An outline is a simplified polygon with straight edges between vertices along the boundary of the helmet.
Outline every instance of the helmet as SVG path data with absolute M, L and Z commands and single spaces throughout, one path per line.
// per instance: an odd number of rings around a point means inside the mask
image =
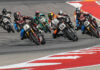
M 58 14 L 59 15 L 63 15 L 63 11 L 61 9 Z
M 54 14 L 55 13 L 51 12 L 49 13 L 48 14 L 48 18 L 51 19 L 53 18 Z
M 38 16 L 40 13 L 40 11 L 36 11 L 35 14 L 35 16 Z
M 19 11 L 15 13 L 18 14 L 16 15 L 21 16 L 21 13 Z
M 55 13 L 51 12 L 51 16 L 54 16 L 54 14 Z
M 80 8 L 76 8 L 76 11 L 80 10 Z
M 8 11 L 4 8 L 2 11 L 2 13 L 4 16 L 7 12 Z
M 80 13 L 81 12 L 80 8 L 76 8 L 76 13 Z
M 13 16 L 14 16 L 15 19 L 17 16 L 16 11 Z
M 14 13 L 14 17 L 15 19 L 19 19 L 19 18 L 21 15 L 19 11 Z

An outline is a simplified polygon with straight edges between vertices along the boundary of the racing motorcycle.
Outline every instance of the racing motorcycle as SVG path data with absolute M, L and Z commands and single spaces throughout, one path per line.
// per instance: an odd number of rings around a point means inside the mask
M 24 26 L 23 27 L 23 28 L 25 31 L 25 36 L 37 45 L 43 44 L 47 43 L 46 42 L 43 35 L 34 27 L 27 23 L 26 22 Z
M 97 27 L 92 23 L 91 22 L 90 20 L 86 18 L 86 21 L 84 23 L 85 28 L 91 36 L 96 36 L 94 37 L 100 38 L 99 28 Z
M 89 20 L 92 25 L 96 28 L 98 28 L 98 26 L 97 22 L 95 18 L 94 19 L 90 13 L 87 17 L 86 15 L 85 18 Z
M 78 38 L 76 33 L 74 29 L 70 27 L 68 23 L 66 22 L 70 22 L 68 21 L 70 20 L 62 17 L 60 18 L 60 22 L 57 20 L 59 19 L 54 19 L 52 23 L 56 23 L 57 22 L 58 23 L 59 22 L 58 29 L 63 32 L 63 35 L 64 37 L 69 39 L 70 40 L 74 41 L 78 41 Z
M 11 21 L 11 14 L 9 12 L 7 15 L 3 16 L 2 21 L 2 27 L 3 27 L 5 31 L 6 29 L 8 33 L 13 32 L 14 33 L 15 32 L 13 26 L 13 25 Z
M 51 33 L 51 29 L 49 24 L 47 23 L 47 19 L 43 16 L 42 16 L 39 21 L 40 21 L 41 24 L 38 24 L 37 27 L 40 31 L 44 31 L 45 33 L 49 33 L 47 32 Z

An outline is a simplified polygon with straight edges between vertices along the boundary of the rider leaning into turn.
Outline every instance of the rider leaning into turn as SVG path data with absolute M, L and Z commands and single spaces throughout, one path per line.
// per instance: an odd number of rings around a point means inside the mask
M 56 38 L 58 35 L 58 29 L 56 24 L 51 22 L 56 19 L 57 19 L 58 15 L 54 14 L 56 13 L 51 12 L 49 13 L 48 14 L 48 18 L 49 18 L 48 22 L 50 25 L 52 29 L 53 30 L 54 30 L 53 34 L 53 38 Z M 58 23 L 57 22 L 57 24 L 58 24 Z
M 33 17 L 35 26 L 38 26 L 36 25 L 40 24 L 40 20 L 39 22 L 40 18 L 40 11 L 36 11 L 35 14 L 34 19 Z
M 14 15 L 15 21 L 14 19 L 15 23 L 14 24 L 16 31 L 19 31 L 17 32 L 22 31 L 20 32 L 21 40 L 25 39 L 25 32 L 23 28 L 23 27 L 25 23 L 25 19 L 30 19 L 30 17 L 28 16 L 22 16 L 20 12 L 15 12 Z M 20 30 L 19 30 L 17 25 L 20 25 Z
M 85 27 L 83 23 L 85 22 L 86 18 L 88 18 L 92 24 L 93 22 L 97 28 L 98 26 L 98 25 L 95 19 L 95 18 L 92 17 L 92 15 L 86 12 L 84 12 L 81 10 L 79 9 L 81 8 L 76 8 L 76 12 L 75 10 L 74 15 L 76 22 L 76 28 L 77 30 L 81 29 L 83 35 L 84 34 L 86 33 Z
M 45 16 L 45 15 L 41 13 L 38 11 L 36 11 L 35 14 L 34 19 L 34 23 L 35 25 L 38 29 L 39 30 L 41 31 L 41 29 L 46 32 L 46 29 L 43 25 L 45 24 L 41 22 L 41 20 L 44 16 L 45 20 L 45 22 L 47 26 L 49 26 L 48 21 Z
M 52 28 L 52 22 L 51 24 L 52 20 L 53 20 L 57 18 L 57 15 L 55 13 L 52 12 L 48 13 L 48 19 L 49 17 L 48 22 L 51 26 Z
M 87 33 L 86 32 L 85 28 L 84 23 L 86 19 L 86 17 L 89 17 L 91 15 L 88 13 L 84 12 L 81 10 L 79 9 L 81 8 L 76 8 L 76 12 L 75 10 L 74 15 L 76 22 L 76 30 L 77 30 L 81 29 L 82 33 L 83 34 Z
M 55 25 L 56 27 L 55 29 L 54 27 L 53 38 L 55 38 L 61 36 L 62 36 L 62 34 L 58 34 L 60 30 L 58 29 L 57 25 L 59 24 L 60 20 L 60 17 L 63 17 L 67 19 L 66 21 L 72 29 L 73 27 L 73 26 L 69 16 L 66 14 L 64 14 L 60 9 L 60 11 L 57 15 L 53 13 L 52 12 L 48 14 L 49 20 L 49 24 L 50 22 L 52 26 Z M 58 24 L 56 25 L 55 23 L 51 23 L 53 22 L 51 21 L 55 19 L 57 19 L 58 21 Z M 58 19 L 59 19 L 59 20 L 58 20 Z
M 58 16 L 64 16 L 66 19 L 67 24 L 68 23 L 71 28 L 75 28 L 74 27 L 69 16 L 70 15 L 68 15 L 62 12 L 64 11 L 60 10 L 60 13 L 59 11 Z
M 76 24 L 76 28 L 77 30 L 80 29 L 80 20 L 79 19 L 82 12 L 80 9 L 81 8 L 76 8 L 76 9 L 74 13 L 74 17 Z
M 40 29 L 43 28 L 41 29 L 45 32 L 49 32 L 46 30 L 46 26 L 49 27 L 51 26 L 48 24 L 48 21 L 44 13 L 43 15 L 41 12 L 40 17 Z M 45 21 L 43 19 L 44 17 Z
M 0 16 L 0 24 L 4 23 L 2 21 L 4 17 L 8 17 L 9 20 L 11 17 L 11 13 L 11 12 L 4 8 L 1 13 L 2 13 Z M 6 14 L 10 14 L 10 15 L 8 15 Z

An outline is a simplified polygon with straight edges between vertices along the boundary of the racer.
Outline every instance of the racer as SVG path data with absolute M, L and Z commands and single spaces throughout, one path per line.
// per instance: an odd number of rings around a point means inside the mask
M 68 15 L 62 12 L 64 11 L 60 10 L 58 14 L 58 16 L 65 16 L 66 17 L 66 21 L 72 29 L 73 27 L 74 29 L 74 27 L 69 16 L 70 15 Z
M 80 9 L 81 8 L 76 8 L 75 12 L 74 13 L 74 19 L 76 23 L 76 30 L 79 30 L 81 28 L 80 21 L 79 19 L 82 12 Z
M 86 19 L 86 17 L 89 17 L 89 14 L 85 12 L 84 13 L 81 9 L 80 11 L 80 8 L 76 8 L 76 12 L 75 10 L 74 15 L 76 22 L 76 30 L 77 30 L 81 29 L 82 33 L 83 34 L 87 33 L 86 32 L 85 28 L 84 23 Z
M 48 18 L 49 18 L 48 22 L 50 25 L 52 29 L 53 30 L 54 30 L 53 34 L 52 35 L 54 39 L 60 36 L 62 35 L 57 33 L 59 33 L 59 29 L 57 27 L 59 23 L 59 20 L 57 19 L 58 17 L 58 15 L 54 14 L 56 13 L 51 12 L 49 13 L 48 14 Z M 54 21 L 56 22 L 53 22 Z
M 10 21 L 11 19 L 11 12 L 4 8 L 2 11 L 2 14 L 0 16 L 0 24 L 2 27 L 3 23 L 3 18 L 7 17 Z
M 57 17 L 57 15 L 55 13 L 51 12 L 48 13 L 48 19 L 49 17 L 48 22 L 52 28 L 53 24 L 52 26 L 52 20 L 56 19 Z
M 14 15 L 15 20 L 13 21 L 15 21 L 14 26 L 15 26 L 15 30 L 18 32 L 20 32 L 21 40 L 25 39 L 26 37 L 25 36 L 25 32 L 23 28 L 23 27 L 25 23 L 26 18 L 27 19 L 31 19 L 31 17 L 27 16 L 22 16 L 20 12 L 15 12 Z M 20 25 L 20 30 L 19 30 L 17 25 Z
M 40 23 L 39 26 L 40 26 L 40 31 L 42 29 L 43 31 L 47 33 L 47 32 L 51 32 L 50 30 L 52 29 L 50 29 L 50 25 L 48 24 L 48 20 L 46 19 L 46 16 L 43 14 L 42 13 L 40 14 Z M 50 29 L 50 30 L 49 29 Z
M 40 11 L 36 11 L 35 14 L 34 19 L 33 17 L 35 25 L 36 27 L 39 23 L 40 25 Z
M 92 24 L 97 28 L 98 28 L 98 25 L 96 19 L 92 17 L 92 15 L 86 12 L 84 12 L 86 18 L 89 19 Z

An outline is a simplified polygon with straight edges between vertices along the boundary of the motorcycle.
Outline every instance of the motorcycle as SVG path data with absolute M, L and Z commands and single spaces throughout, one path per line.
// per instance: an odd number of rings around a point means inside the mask
M 61 17 L 63 18 L 60 18 L 60 23 L 59 21 L 58 29 L 63 32 L 63 35 L 64 37 L 69 39 L 70 40 L 74 41 L 78 41 L 78 38 L 76 33 L 74 29 L 70 27 L 68 23 L 67 22 L 69 22 L 69 20 L 68 20 L 65 18 Z M 52 23 L 55 22 L 56 24 L 56 20 L 58 24 L 58 22 L 56 18 Z M 66 23 L 66 19 L 67 21 Z
M 7 15 L 2 18 L 2 27 L 3 27 L 5 31 L 6 29 L 8 33 L 12 32 L 15 33 L 13 26 L 12 22 L 11 24 L 10 14 L 8 13 Z
M 31 26 L 30 24 L 26 23 L 23 27 L 23 28 L 25 31 L 25 36 L 28 38 L 37 45 L 43 44 L 47 43 L 46 42 L 43 35 L 39 32 L 38 31 L 36 28 Z
M 47 32 L 51 33 L 51 29 L 48 23 L 47 22 L 46 18 L 42 16 L 40 20 L 41 25 L 40 23 L 37 27 L 40 31 L 44 31 L 45 33 L 49 33 Z
M 95 24 L 94 26 L 93 23 L 91 23 L 89 19 L 85 19 L 87 20 L 84 22 L 85 29 L 90 33 L 90 35 L 94 36 L 98 38 L 100 38 L 100 35 L 99 30 L 96 26 L 95 28 Z

